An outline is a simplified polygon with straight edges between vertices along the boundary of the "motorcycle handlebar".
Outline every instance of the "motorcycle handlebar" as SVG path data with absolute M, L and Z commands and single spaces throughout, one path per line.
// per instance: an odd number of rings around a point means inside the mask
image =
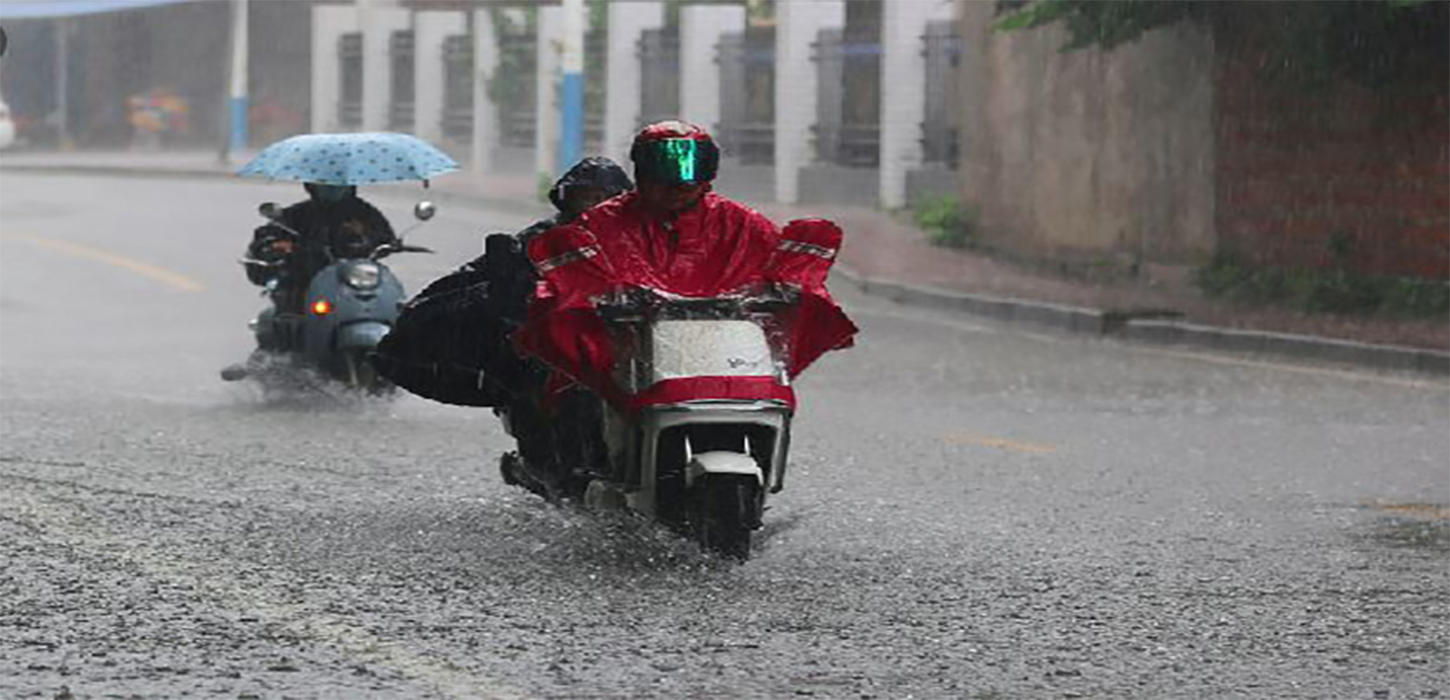
M 645 288 L 626 289 L 596 301 L 595 306 L 601 317 L 608 321 L 621 322 L 635 321 L 662 313 L 677 312 L 689 315 L 722 316 L 737 316 L 749 314 L 774 314 L 795 305 L 799 300 L 799 291 L 787 286 L 774 284 L 749 294 L 738 294 L 714 297 L 680 297 Z
M 415 246 L 399 243 L 397 244 L 383 244 L 376 248 L 370 255 L 370 259 L 377 260 L 396 253 L 435 253 L 432 249 L 420 246 Z

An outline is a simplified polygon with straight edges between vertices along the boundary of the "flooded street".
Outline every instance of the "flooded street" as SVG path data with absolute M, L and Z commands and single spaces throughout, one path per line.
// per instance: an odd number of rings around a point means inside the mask
M 251 385 L 221 383 L 216 372 L 252 349 L 246 323 L 263 304 L 235 261 L 257 223 L 256 202 L 301 195 L 294 185 L 5 174 L 0 249 L 0 696 L 388 697 L 1441 697 L 1447 690 L 1450 454 L 1450 393 L 1441 379 L 1170 352 L 898 307 L 851 293 L 841 299 L 863 330 L 857 349 L 828 357 L 803 378 L 786 490 L 771 500 L 757 556 L 741 566 L 703 555 L 691 543 L 640 519 L 557 508 L 500 480 L 496 460 L 511 444 L 488 410 L 442 406 L 405 394 L 383 401 L 326 389 L 266 400 Z M 388 259 L 410 292 L 478 253 L 481 232 L 522 228 L 530 216 L 442 202 L 438 219 L 407 237 L 440 253 Z M 403 222 L 419 188 L 364 190 L 394 222 Z

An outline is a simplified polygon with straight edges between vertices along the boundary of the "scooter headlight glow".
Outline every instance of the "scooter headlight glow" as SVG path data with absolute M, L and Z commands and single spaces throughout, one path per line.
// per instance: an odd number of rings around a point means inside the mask
M 377 264 L 370 262 L 356 262 L 343 267 L 341 271 L 342 281 L 349 286 L 358 289 L 367 290 L 377 288 L 380 282 L 381 270 Z

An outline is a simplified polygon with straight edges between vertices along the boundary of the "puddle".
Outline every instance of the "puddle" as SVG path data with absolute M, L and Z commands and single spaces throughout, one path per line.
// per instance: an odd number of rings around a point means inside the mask
M 1378 542 L 1392 547 L 1426 549 L 1450 555 L 1450 506 L 1428 503 L 1400 503 L 1380 501 L 1368 501 L 1360 504 L 1362 508 L 1374 514 L 1369 536 Z

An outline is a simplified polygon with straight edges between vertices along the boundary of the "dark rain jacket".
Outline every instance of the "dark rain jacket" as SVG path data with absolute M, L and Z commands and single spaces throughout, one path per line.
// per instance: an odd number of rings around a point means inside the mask
M 288 207 L 282 212 L 281 223 L 302 236 L 293 252 L 282 257 L 269 248 L 275 240 L 295 237 L 273 223 L 257 228 L 248 250 L 249 256 L 260 260 L 273 261 L 281 258 L 284 264 L 281 270 L 284 285 L 304 289 L 316 272 L 329 264 L 330 257 L 340 258 L 365 256 L 381 244 L 398 242 L 397 238 L 388 221 L 375 207 L 354 195 L 336 203 L 326 204 L 309 199 Z M 269 275 L 250 276 L 252 283 L 261 285 L 267 282 Z
M 380 372 L 396 384 L 425 398 L 456 405 L 481 406 L 505 406 L 520 390 L 531 370 L 531 363 L 515 353 L 509 336 L 524 322 L 527 305 L 537 283 L 537 273 L 524 252 L 528 241 L 563 222 L 560 214 L 535 223 L 516 234 L 489 234 L 484 241 L 484 254 L 434 282 L 408 302 L 391 333 L 381 343 L 373 359 Z M 570 187 L 599 187 L 611 196 L 634 188 L 623 168 L 606 158 L 587 158 L 574 166 L 550 188 L 549 200 L 562 210 Z

